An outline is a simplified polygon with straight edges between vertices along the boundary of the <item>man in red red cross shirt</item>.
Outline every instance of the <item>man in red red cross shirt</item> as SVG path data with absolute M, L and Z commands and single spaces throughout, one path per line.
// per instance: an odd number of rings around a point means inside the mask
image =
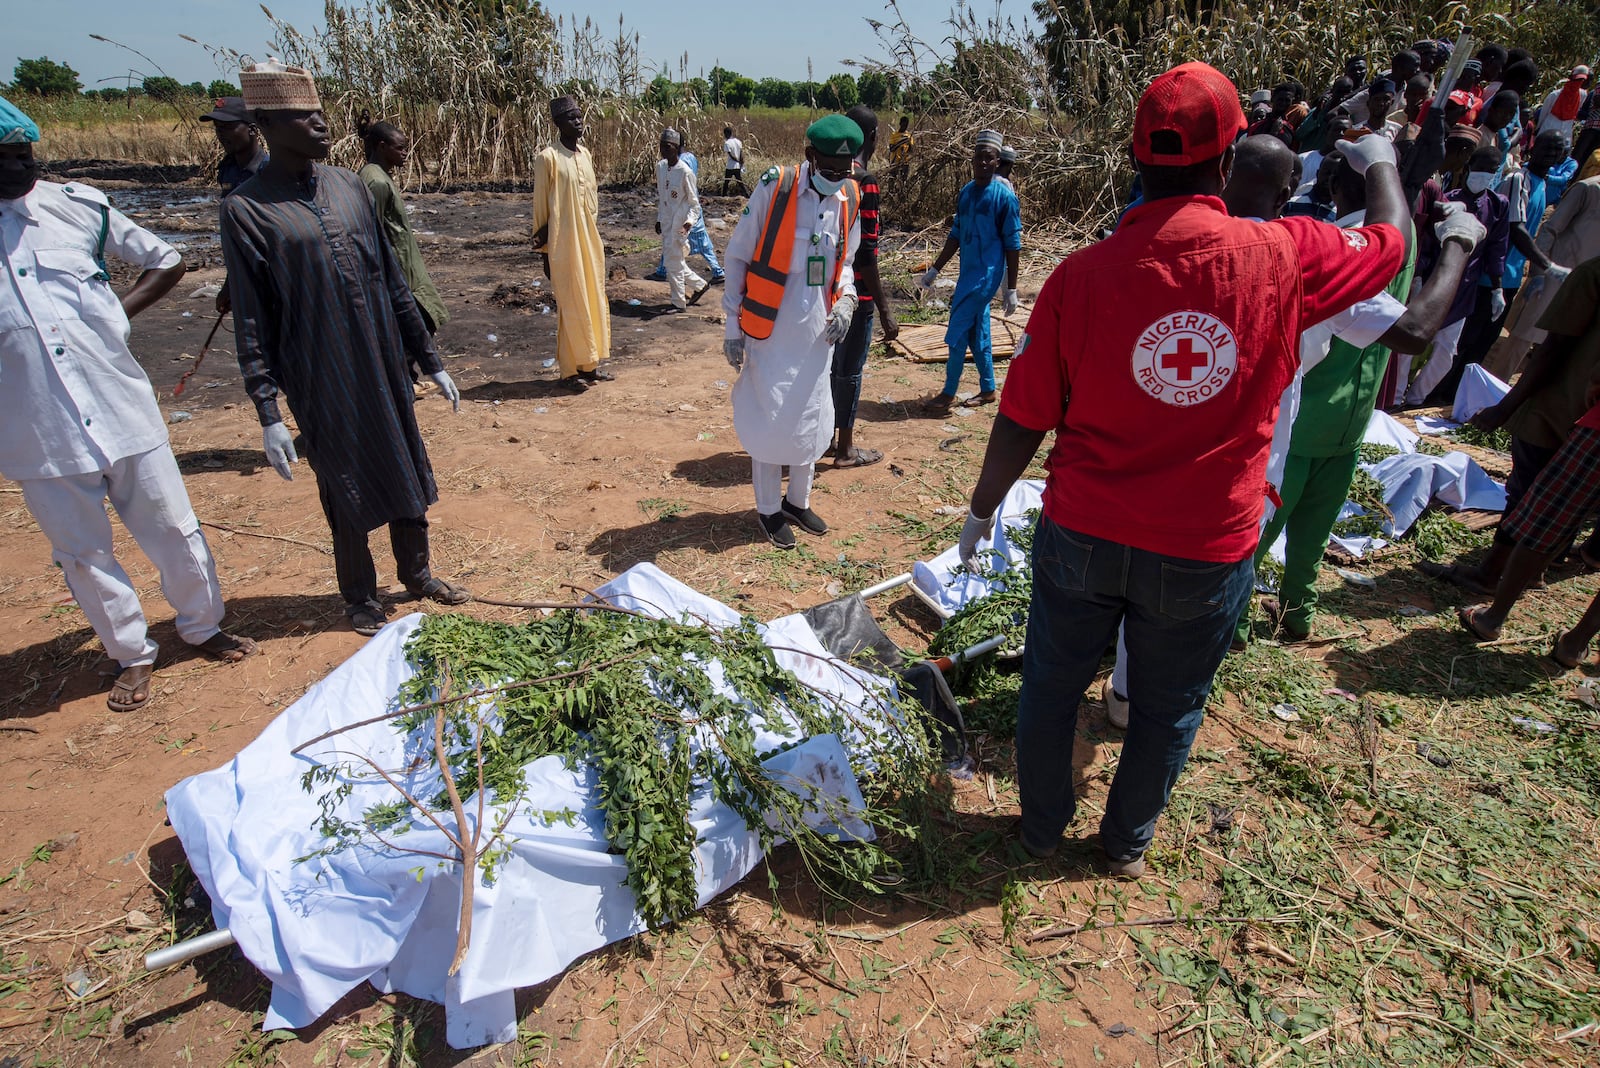
M 1367 226 L 1344 231 L 1303 217 L 1260 222 L 1230 218 L 1221 198 L 1245 124 L 1236 89 L 1225 76 L 1203 63 L 1187 63 L 1156 78 L 1137 106 L 1132 151 L 1144 188 L 1144 203 L 1128 212 L 1113 236 L 1066 259 L 1046 282 L 1011 366 L 960 546 L 965 561 L 991 532 L 996 508 L 1050 431 L 1055 433 L 1040 525 L 1033 548 L 1033 584 L 1017 728 L 1021 845 L 1035 857 L 1050 856 L 1074 813 L 1072 754 L 1077 705 L 1121 622 L 1130 658 L 1130 722 L 1101 825 L 1101 842 L 1113 874 L 1137 878 L 1157 819 L 1187 758 L 1216 672 L 1249 592 L 1264 498 L 1265 470 L 1278 401 L 1298 366 L 1298 336 L 1306 328 L 1383 289 L 1401 269 L 1407 250 L 1407 208 L 1389 142 L 1375 135 L 1344 146 L 1347 160 L 1367 177 Z

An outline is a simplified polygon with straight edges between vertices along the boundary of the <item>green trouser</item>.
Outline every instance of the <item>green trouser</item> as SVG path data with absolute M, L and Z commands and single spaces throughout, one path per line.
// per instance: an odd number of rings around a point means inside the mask
M 1332 529 L 1348 496 L 1357 467 L 1358 452 L 1353 450 L 1321 458 L 1288 453 L 1280 496 L 1283 502 L 1266 526 L 1254 559 L 1258 567 L 1281 532 L 1287 531 L 1284 573 L 1280 585 L 1281 626 L 1293 636 L 1309 635 L 1317 598 L 1315 583 Z M 1248 605 L 1236 627 L 1236 639 L 1247 642 L 1250 632 L 1250 610 Z

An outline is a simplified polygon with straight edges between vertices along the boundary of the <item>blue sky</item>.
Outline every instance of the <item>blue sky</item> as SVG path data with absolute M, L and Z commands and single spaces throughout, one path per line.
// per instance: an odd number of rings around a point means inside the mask
M 691 74 L 719 63 L 742 74 L 804 79 L 808 56 L 818 79 L 846 68 L 842 60 L 885 57 L 865 17 L 888 18 L 883 0 L 807 0 L 800 4 L 755 0 L 603 0 L 587 4 L 562 0 L 546 0 L 550 13 L 591 17 L 604 29 L 614 28 L 619 13 L 641 35 L 643 56 L 651 66 L 670 60 L 675 73 L 679 58 L 687 51 Z M 6 27 L 4 51 L 0 51 L 0 81 L 9 81 L 17 59 L 44 56 L 73 66 L 86 87 L 120 84 L 131 67 L 142 73 L 156 73 L 146 61 L 122 49 L 89 38 L 94 32 L 137 50 L 180 81 L 208 81 L 224 75 L 204 49 L 179 38 L 184 33 L 204 43 L 234 48 L 264 58 L 271 29 L 258 4 L 245 0 L 75 0 L 26 3 L 22 0 L 0 0 Z M 901 0 L 900 8 L 921 38 L 939 41 L 954 0 Z M 324 0 L 266 0 L 274 15 L 303 31 L 323 24 Z M 1026 0 L 998 0 L 1001 12 L 1019 19 L 1028 14 Z M 977 0 L 976 8 L 986 16 L 994 10 L 995 0 Z

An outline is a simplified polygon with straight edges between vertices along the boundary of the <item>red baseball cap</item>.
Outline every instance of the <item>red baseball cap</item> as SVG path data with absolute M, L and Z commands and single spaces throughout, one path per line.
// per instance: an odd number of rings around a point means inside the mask
M 1144 92 L 1137 107 L 1133 137 L 1133 152 L 1139 162 L 1155 166 L 1187 166 L 1219 157 L 1247 127 L 1236 86 L 1225 75 L 1203 62 L 1188 62 L 1171 69 L 1156 78 Z

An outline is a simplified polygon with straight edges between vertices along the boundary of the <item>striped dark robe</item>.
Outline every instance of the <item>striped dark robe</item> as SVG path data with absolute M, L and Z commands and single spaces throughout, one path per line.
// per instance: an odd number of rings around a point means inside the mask
M 414 395 L 407 367 L 408 353 L 427 374 L 444 369 L 402 271 L 382 232 L 370 192 L 356 174 L 342 168 L 316 165 L 307 183 L 259 174 L 239 186 L 221 205 L 221 235 L 232 301 L 239 365 L 263 426 L 282 420 L 277 397 L 284 390 L 305 441 L 308 461 L 345 520 L 368 531 L 396 519 L 421 517 L 437 498 L 435 480 L 414 416 Z

